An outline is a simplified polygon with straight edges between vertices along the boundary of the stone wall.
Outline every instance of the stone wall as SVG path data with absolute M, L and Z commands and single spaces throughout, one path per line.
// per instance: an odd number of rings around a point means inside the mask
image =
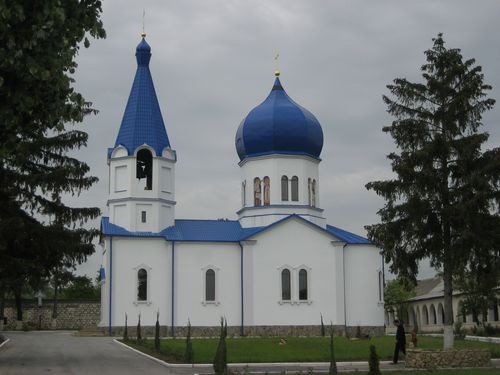
M 270 336 L 279 337 L 302 336 L 321 336 L 321 326 L 250 326 L 244 327 L 244 336 Z M 218 337 L 220 333 L 220 326 L 191 326 L 191 335 L 194 337 Z M 361 326 L 359 329 L 362 337 L 380 335 L 384 335 L 384 327 Z M 241 326 L 228 326 L 228 337 L 241 336 Z M 141 334 L 145 337 L 154 336 L 154 326 L 141 326 Z M 181 327 L 175 327 L 175 336 L 184 338 L 187 334 L 187 327 L 183 326 Z M 343 326 L 333 326 L 335 336 L 345 336 L 346 328 Z M 171 327 L 160 326 L 160 335 L 164 337 L 172 335 Z M 112 336 L 123 336 L 124 327 L 113 326 L 112 329 Z M 347 332 L 350 337 L 355 337 L 359 327 L 347 327 Z M 128 334 L 131 338 L 136 336 L 136 325 L 128 326 Z M 103 332 L 108 333 L 108 328 L 100 327 Z M 325 330 L 328 335 L 329 330 L 329 326 L 325 326 Z
M 405 367 L 410 368 L 441 368 L 464 367 L 487 367 L 491 366 L 491 352 L 485 349 L 477 350 L 449 350 L 445 351 L 439 350 L 429 350 L 409 349 L 405 359 Z
M 53 320 L 52 317 L 53 301 L 48 299 L 43 301 L 42 307 L 38 308 L 37 303 L 31 300 L 23 301 L 23 320 L 22 325 L 17 322 L 17 314 L 14 301 L 6 301 L 4 315 L 7 319 L 7 324 L 2 328 L 5 330 L 34 329 L 39 329 L 39 324 L 41 329 L 45 330 L 50 329 L 85 329 L 97 327 L 100 320 L 100 301 L 76 300 L 59 300 L 57 310 L 58 314 L 57 319 Z

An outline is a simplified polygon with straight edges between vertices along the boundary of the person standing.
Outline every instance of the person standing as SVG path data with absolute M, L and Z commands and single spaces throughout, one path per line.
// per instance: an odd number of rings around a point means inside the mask
M 397 328 L 396 335 L 395 349 L 393 359 L 393 363 L 396 364 L 398 363 L 399 352 L 401 351 L 402 353 L 406 355 L 406 340 L 404 327 L 402 323 L 397 319 L 393 320 Z

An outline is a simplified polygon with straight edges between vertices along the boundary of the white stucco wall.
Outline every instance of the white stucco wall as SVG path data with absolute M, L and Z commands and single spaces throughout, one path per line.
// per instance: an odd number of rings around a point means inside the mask
M 106 268 L 106 280 L 102 287 L 103 314 L 101 318 L 101 326 L 109 326 L 109 292 L 110 280 L 112 276 L 112 326 L 123 326 L 127 313 L 129 325 L 136 325 L 139 313 L 141 314 L 141 325 L 154 325 L 156 321 L 156 312 L 160 311 L 160 324 L 165 325 L 170 325 L 171 319 L 170 301 L 171 297 L 171 282 L 170 278 L 171 262 L 171 251 L 170 244 L 161 238 L 140 238 L 112 237 L 112 273 L 109 269 L 110 259 L 110 241 L 109 236 L 106 240 L 106 250 L 104 264 Z M 148 295 L 147 302 L 137 302 L 137 274 L 139 267 L 148 270 Z
M 384 322 L 384 315 L 383 294 L 379 297 L 379 274 L 382 270 L 382 260 L 379 249 L 372 245 L 347 245 L 344 250 L 345 262 L 346 304 L 347 326 L 383 326 Z
M 245 290 L 249 294 L 246 305 L 246 325 L 320 325 L 320 313 L 326 323 L 340 324 L 343 318 L 339 316 L 336 306 L 339 295 L 343 289 L 338 284 L 336 272 L 338 259 L 330 236 L 300 220 L 292 218 L 252 238 L 256 242 L 244 244 L 245 258 L 245 269 L 247 273 L 245 279 Z M 284 265 L 291 270 L 292 286 L 292 302 L 281 302 L 281 269 Z M 299 301 L 298 294 L 298 273 L 301 268 L 308 269 L 309 274 L 308 301 Z
M 175 299 L 175 324 L 179 326 L 186 326 L 189 317 L 192 326 L 217 326 L 222 316 L 226 317 L 228 325 L 241 325 L 240 260 L 240 246 L 234 243 L 194 242 L 175 242 L 175 288 L 176 292 Z M 205 273 L 208 268 L 214 269 L 216 273 L 216 303 L 205 303 Z

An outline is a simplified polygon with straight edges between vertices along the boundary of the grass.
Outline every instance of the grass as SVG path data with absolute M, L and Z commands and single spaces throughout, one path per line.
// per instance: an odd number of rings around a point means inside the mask
M 499 371 L 498 369 L 456 369 L 452 370 L 429 370 L 409 371 L 385 372 L 391 375 L 498 375 Z M 363 375 L 368 374 L 365 372 L 355 372 L 359 375 Z
M 265 338 L 227 338 L 227 344 L 228 362 L 233 363 L 298 362 L 327 362 L 329 358 L 329 337 L 293 337 L 287 338 L 287 345 L 279 345 L 280 338 Z M 388 336 L 382 336 L 364 340 L 350 340 L 343 337 L 335 337 L 334 342 L 336 361 L 368 360 L 369 352 L 369 346 L 372 344 L 376 346 L 380 360 L 388 360 L 392 358 L 394 347 L 394 337 Z M 195 363 L 212 363 L 218 342 L 217 338 L 211 339 L 192 339 Z M 161 339 L 162 358 L 170 362 L 177 363 L 182 361 L 185 345 L 185 339 Z M 487 349 L 491 350 L 493 358 L 500 358 L 500 344 L 455 340 L 455 349 Z M 442 349 L 442 338 L 419 336 L 418 347 L 429 349 Z M 155 355 L 154 340 L 144 340 L 139 343 L 132 341 L 127 342 L 132 346 L 149 354 Z

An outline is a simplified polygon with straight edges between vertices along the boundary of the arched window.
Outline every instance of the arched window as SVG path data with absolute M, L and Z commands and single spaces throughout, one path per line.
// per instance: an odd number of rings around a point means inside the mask
M 281 200 L 284 201 L 288 201 L 288 189 L 289 191 L 288 182 L 289 184 L 288 178 L 287 176 L 282 176 L 281 181 Z
M 208 301 L 215 301 L 215 272 L 213 269 L 209 269 L 206 271 L 205 278 L 205 300 Z
M 307 272 L 304 268 L 299 271 L 299 300 L 308 300 L 308 287 Z
M 291 279 L 290 270 L 288 269 L 283 269 L 281 273 L 281 282 L 282 300 L 285 301 L 290 301 L 291 299 Z
M 136 178 L 140 180 L 143 178 L 146 178 L 146 184 L 144 190 L 152 190 L 152 153 L 147 149 L 142 149 L 138 151 L 136 159 Z
M 143 268 L 142 268 L 138 270 L 137 276 L 138 280 L 137 289 L 137 300 L 140 301 L 147 301 L 147 271 Z
M 379 301 L 382 301 L 383 299 L 383 276 L 382 271 L 379 271 L 378 274 L 378 295 Z
M 270 178 L 266 176 L 263 180 L 264 188 L 264 204 L 265 206 L 269 206 L 270 204 Z
M 437 315 L 437 324 L 444 324 L 445 319 L 444 314 L 444 309 L 442 304 L 440 303 L 438 304 Z
M 308 178 L 308 205 L 311 206 L 312 204 L 312 185 L 311 178 Z
M 312 182 L 311 189 L 311 205 L 312 207 L 316 207 L 316 181 L 315 178 Z
M 242 182 L 242 207 L 245 207 L 246 205 L 246 180 Z
M 499 321 L 499 310 L 498 305 L 495 301 L 492 307 L 493 309 L 493 320 L 495 321 Z
M 254 180 L 254 206 L 261 206 L 262 202 L 261 189 L 261 182 L 260 178 L 256 177 Z
M 298 178 L 297 176 L 293 176 L 291 180 L 291 200 L 294 201 L 298 201 L 299 199 L 299 195 Z

